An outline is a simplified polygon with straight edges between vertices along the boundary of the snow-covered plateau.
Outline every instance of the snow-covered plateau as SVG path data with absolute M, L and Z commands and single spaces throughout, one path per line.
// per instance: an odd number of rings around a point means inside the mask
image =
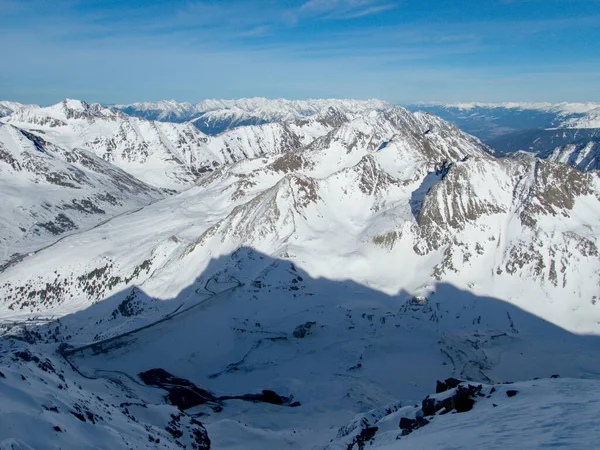
M 98 105 L 68 99 L 52 107 L 21 107 L 0 120 L 0 184 L 2 192 L 0 291 L 0 449 L 128 449 L 163 448 L 228 449 L 345 449 L 594 448 L 600 437 L 595 419 L 600 411 L 600 179 L 590 149 L 570 149 L 541 157 L 525 152 L 500 157 L 488 145 L 433 114 L 380 105 L 360 111 L 322 103 L 314 113 L 291 120 L 238 127 L 210 136 L 190 124 L 151 121 Z

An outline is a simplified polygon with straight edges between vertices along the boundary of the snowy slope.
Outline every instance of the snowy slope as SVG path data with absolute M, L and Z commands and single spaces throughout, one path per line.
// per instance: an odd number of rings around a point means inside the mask
M 66 361 L 54 354 L 54 348 L 47 346 L 32 353 L 26 343 L 3 341 L 0 363 L 0 378 L 2 401 L 0 405 L 0 448 L 24 450 L 50 448 L 75 449 L 160 449 L 189 448 L 204 450 L 210 449 L 210 441 L 203 426 L 199 421 L 170 405 L 160 404 L 160 397 L 149 391 L 147 400 L 141 402 L 134 389 L 129 389 L 118 379 L 90 379 L 75 373 Z
M 492 386 L 473 383 L 462 383 L 461 388 L 480 390 L 477 394 L 470 396 L 474 403 L 472 410 L 448 413 L 444 409 L 433 415 L 424 416 L 420 403 L 414 406 L 399 402 L 358 416 L 348 426 L 340 428 L 337 439 L 327 449 L 359 449 L 356 437 L 362 434 L 364 445 L 374 449 L 396 450 L 417 448 L 422 449 L 454 448 L 519 449 L 542 448 L 560 446 L 576 449 L 594 448 L 599 437 L 593 419 L 600 405 L 600 399 L 596 390 L 598 386 L 598 380 L 560 379 L 545 379 Z M 456 388 L 446 392 L 433 394 L 427 398 L 440 402 L 456 393 Z M 409 430 L 418 417 L 421 425 Z M 403 417 L 403 429 L 399 427 Z
M 453 376 L 489 385 L 559 374 L 593 381 L 572 381 L 582 389 L 595 389 L 600 372 L 598 349 L 600 310 L 598 305 L 600 214 L 600 182 L 596 174 L 524 155 L 512 158 L 497 158 L 482 142 L 433 115 L 393 108 L 325 124 L 316 135 L 317 125 L 269 124 L 232 130 L 260 134 L 268 148 L 283 148 L 285 142 L 296 142 L 284 151 L 256 152 L 202 175 L 192 188 L 88 231 L 69 236 L 52 247 L 23 259 L 0 274 L 0 313 L 6 338 L 0 340 L 3 349 L 13 341 L 34 353 L 48 354 L 62 342 L 69 345 L 71 367 L 61 365 L 66 379 L 82 385 L 82 393 L 58 392 L 60 400 L 71 408 L 80 394 L 90 399 L 106 388 L 112 415 L 124 414 L 118 397 L 126 393 L 145 406 L 130 412 L 138 422 L 152 427 L 152 438 L 166 425 L 157 410 L 174 399 L 164 397 L 173 384 L 157 389 L 143 385 L 138 373 L 159 368 L 214 394 L 216 400 L 184 408 L 185 418 L 198 413 L 215 448 L 346 448 L 355 435 L 339 432 L 375 409 L 380 430 L 372 444 L 391 448 L 416 442 L 436 449 L 441 431 L 465 422 L 473 439 L 485 439 L 485 424 L 471 413 L 442 416 L 397 442 L 399 416 L 387 411 L 386 405 L 413 405 L 431 392 L 436 380 Z M 486 398 L 475 405 L 490 420 L 512 426 L 523 410 L 540 408 L 556 380 L 549 380 L 538 390 L 532 381 L 518 385 L 519 395 L 508 399 L 502 386 L 494 386 L 503 401 Z M 15 403 L 4 412 L 23 407 L 24 417 L 32 417 L 45 399 L 24 395 L 18 376 L 30 367 L 19 362 L 10 368 Z M 568 401 L 594 408 L 596 403 L 574 400 L 564 379 L 550 405 Z M 269 390 L 290 399 L 276 404 L 240 396 Z M 233 152 L 247 147 L 241 135 L 229 144 Z M 584 447 L 588 441 L 579 434 L 564 442 Z M 32 438 L 16 432 L 1 436 L 18 438 L 35 447 Z M 90 425 L 80 439 L 89 439 L 96 427 Z M 121 438 L 133 439 L 122 427 Z
M 16 255 L 36 250 L 66 234 L 84 230 L 100 223 L 115 215 L 139 208 L 166 196 L 167 192 L 150 187 L 123 171 L 90 153 L 82 150 L 67 150 L 49 143 L 41 138 L 11 125 L 0 124 L 0 185 L 2 189 L 2 220 L 0 224 L 0 240 L 3 251 L 0 260 L 3 264 Z

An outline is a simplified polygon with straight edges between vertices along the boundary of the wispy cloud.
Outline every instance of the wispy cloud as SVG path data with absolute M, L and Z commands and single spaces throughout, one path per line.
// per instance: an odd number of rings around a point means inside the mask
M 348 14 L 342 17 L 346 19 L 350 19 L 368 16 L 376 14 L 396 8 L 396 5 L 390 4 L 383 4 L 381 5 L 375 5 L 368 8 L 359 10 Z
M 300 14 L 323 16 L 334 19 L 351 19 L 369 16 L 376 14 L 395 8 L 396 4 L 379 0 L 309 0 L 302 4 L 299 10 Z
M 263 26 L 256 26 L 249 29 L 241 32 L 239 35 L 241 37 L 255 37 L 264 36 L 268 34 L 270 30 L 270 27 L 265 25 L 261 25 Z

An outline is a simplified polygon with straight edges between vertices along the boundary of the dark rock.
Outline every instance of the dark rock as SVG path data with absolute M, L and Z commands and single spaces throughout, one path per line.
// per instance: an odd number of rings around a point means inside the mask
M 435 414 L 439 409 L 436 410 L 436 400 L 427 396 L 422 402 L 422 406 L 421 406 L 424 416 L 431 416 Z
M 4 374 L 0 371 L 0 378 L 6 378 Z
M 72 415 L 76 417 L 78 419 L 83 422 L 86 422 L 86 420 L 82 413 L 71 411 L 70 411 Z
M 28 362 L 32 361 L 37 362 L 40 360 L 36 356 L 31 354 L 28 350 L 24 350 L 26 351 L 19 351 L 14 353 L 15 357 L 24 361 Z
M 475 399 L 473 397 L 481 395 L 482 385 L 474 386 L 473 385 L 463 386 L 460 385 L 456 387 L 456 392 L 452 395 L 440 401 L 428 397 L 422 401 L 422 410 L 424 416 L 434 416 L 438 411 L 443 410 L 440 414 L 446 414 L 450 412 L 455 411 L 459 413 L 466 412 L 472 409 L 475 403 Z
M 277 405 L 282 405 L 289 402 L 289 398 L 279 395 L 275 392 L 271 390 L 263 390 L 261 394 L 257 398 L 258 401 L 260 401 Z
M 557 374 L 553 374 L 551 377 L 551 379 L 555 379 L 560 377 L 561 376 Z
M 293 406 L 291 405 L 300 406 L 299 402 L 292 403 L 292 397 L 282 396 L 271 390 L 264 390 L 259 394 L 246 394 L 238 396 L 223 396 L 218 398 L 218 400 L 227 400 L 236 399 L 257 402 L 269 403 L 271 404 L 278 405 Z
M 199 405 L 211 402 L 217 402 L 218 399 L 210 392 L 197 386 L 188 380 L 177 377 L 162 369 L 153 369 L 140 373 L 139 376 L 145 384 L 162 388 L 170 392 L 166 397 L 167 401 L 172 404 L 183 410 Z
M 416 419 L 412 419 L 404 417 L 403 416 L 400 420 L 399 426 L 402 431 L 402 436 L 406 436 L 415 430 L 424 426 L 430 423 L 428 420 L 420 416 L 419 415 Z
M 455 388 L 459 385 L 465 381 L 454 378 L 449 378 L 444 381 L 445 382 L 437 381 L 436 388 L 436 394 L 439 393 L 445 392 L 451 389 Z
M 203 389 L 198 392 L 192 388 L 177 386 L 170 387 L 165 387 L 170 393 L 165 397 L 169 403 L 183 410 L 196 406 L 208 403 L 208 402 L 215 401 L 210 397 L 202 394 Z
M 416 425 L 416 421 L 417 420 L 404 417 L 403 416 L 400 420 L 399 425 L 400 429 L 407 429 L 412 430 Z
M 96 416 L 91 412 L 89 411 L 85 411 L 85 414 L 87 418 L 91 423 L 95 424 L 96 420 Z
M 299 325 L 295 328 L 293 332 L 293 336 L 296 338 L 303 338 L 308 335 L 312 333 L 312 329 L 316 323 L 317 322 L 311 321 L 306 322 L 306 323 Z
M 166 426 L 165 430 L 171 434 L 175 439 L 178 439 L 182 437 L 183 436 L 183 432 L 180 429 L 173 426 L 171 425 L 173 424 L 170 424 Z
M 199 405 L 210 404 L 211 408 L 216 412 L 222 412 L 221 401 L 235 399 L 256 402 L 270 403 L 270 404 L 295 407 L 300 406 L 299 402 L 292 402 L 293 397 L 282 396 L 271 390 L 264 390 L 259 394 L 247 394 L 235 396 L 216 396 L 212 393 L 204 389 L 200 388 L 190 381 L 173 375 L 161 368 L 157 368 L 142 372 L 138 375 L 145 384 L 165 389 L 168 393 L 166 397 L 167 402 L 176 406 L 181 410 L 185 410 Z
M 199 450 L 209 450 L 211 447 L 211 441 L 209 437 L 206 429 L 203 424 L 195 419 L 191 419 L 191 423 L 194 427 L 192 433 L 196 446 L 192 447 Z
M 513 397 L 518 394 L 518 391 L 516 390 L 508 390 L 507 389 L 506 394 L 509 397 Z
M 365 446 L 365 443 L 370 441 L 374 437 L 378 430 L 378 427 L 368 427 L 362 429 L 359 435 L 355 436 L 354 440 L 348 445 L 347 450 L 353 450 L 355 445 L 357 446 L 358 450 L 364 450 Z
M 454 409 L 459 413 L 470 411 L 475 403 L 475 400 L 470 397 L 476 394 L 476 389 L 469 385 L 469 387 L 465 388 L 461 386 L 458 387 L 457 392 L 453 397 L 454 403 Z M 479 386 L 479 390 L 481 390 L 481 386 Z
M 62 432 L 63 430 L 58 426 L 54 426 L 53 429 L 58 432 Z

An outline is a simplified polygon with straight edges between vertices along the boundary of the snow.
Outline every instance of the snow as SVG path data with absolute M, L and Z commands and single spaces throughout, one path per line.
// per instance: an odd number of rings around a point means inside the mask
M 256 125 L 277 122 L 289 122 L 315 115 L 330 108 L 335 108 L 349 114 L 358 114 L 373 109 L 384 109 L 390 107 L 389 103 L 377 99 L 365 100 L 339 99 L 310 99 L 304 100 L 270 99 L 258 97 L 227 100 L 208 99 L 196 104 L 182 103 L 171 101 L 133 103 L 128 105 L 115 105 L 115 108 L 143 117 L 180 122 L 191 121 L 203 130 L 210 130 L 214 134 L 229 128 L 245 125 Z
M 25 105 L 17 102 L 5 101 L 0 101 L 0 117 L 6 116 L 11 114 L 21 109 L 28 109 L 37 107 L 37 105 Z
M 202 421 L 215 448 L 347 448 L 350 429 L 364 417 L 376 417 L 379 430 L 369 448 L 436 448 L 450 446 L 518 447 L 522 444 L 587 446 L 599 437 L 592 421 L 598 408 L 600 310 L 598 305 L 600 213 L 600 179 L 556 162 L 529 157 L 496 158 L 483 143 L 433 115 L 396 108 L 350 115 L 333 109 L 295 122 L 239 127 L 209 138 L 190 125 L 153 122 L 81 102 L 66 101 L 42 111 L 12 114 L 0 128 L 0 141 L 16 155 L 35 153 L 35 141 L 24 130 L 46 139 L 44 158 L 66 171 L 66 159 L 82 146 L 101 166 L 163 184 L 184 172 L 181 191 L 92 227 L 69 234 L 0 271 L 0 316 L 5 336 L 0 341 L 1 394 L 11 400 L 0 405 L 0 442 L 38 447 L 55 440 L 64 449 L 98 444 L 102 448 L 146 448 L 151 436 L 161 436 L 162 447 L 176 445 L 164 429 L 174 413 L 190 428 L 194 413 Z M 159 367 L 220 395 L 238 395 L 270 389 L 302 403 L 296 407 L 224 399 L 221 413 L 205 404 L 180 413 L 165 402 L 163 390 L 140 385 L 139 372 Z M 436 381 L 452 376 L 495 387 L 495 395 L 479 400 L 471 412 L 436 416 L 429 425 L 397 440 L 400 414 L 417 415 L 415 404 L 431 393 Z M 15 174 L 3 165 L 2 177 L 12 184 L 16 199 L 33 202 L 42 191 L 31 178 L 39 173 Z M 14 352 L 24 349 L 48 358 L 59 371 L 46 373 L 39 365 L 20 359 Z M 72 416 L 76 404 L 103 418 L 95 425 Z M 57 345 L 85 346 L 97 343 L 63 358 L 56 355 Z M 190 172 L 195 161 L 219 163 L 198 177 Z M 112 137 L 120 150 L 108 157 L 98 139 Z M 310 332 L 300 338 L 294 330 L 308 323 Z M 90 172 L 88 176 L 108 185 L 112 181 Z M 570 378 L 532 380 L 557 373 Z M 20 223 L 27 214 L 11 213 L 10 219 Z M 508 388 L 520 390 L 515 398 L 504 395 Z M 235 106 L 258 107 L 263 99 Z M 51 402 L 61 413 L 42 409 Z M 28 436 L 35 422 L 41 434 Z M 140 144 L 130 155 L 126 151 L 132 143 Z M 386 405 L 395 405 L 397 411 L 386 413 Z
M 192 125 L 152 121 L 130 116 L 97 104 L 90 105 L 80 101 L 68 99 L 50 107 L 20 110 L 1 120 L 10 124 L 33 133 L 64 149 L 85 149 L 93 152 L 101 158 L 119 167 L 144 182 L 157 187 L 180 190 L 190 187 L 200 173 L 213 170 L 217 167 L 244 159 L 280 153 L 299 148 L 328 133 L 334 127 L 325 121 L 330 117 L 329 108 L 319 112 L 312 117 L 288 124 L 275 123 L 254 127 L 249 126 L 232 129 L 217 136 L 207 136 Z M 342 120 L 350 119 L 340 113 Z
M 541 152 L 539 156 L 548 160 L 564 164 L 568 164 L 582 171 L 592 171 L 600 169 L 600 145 L 594 141 L 575 144 L 570 144 L 557 148 L 550 152 Z
M 570 128 L 585 129 L 600 128 L 600 106 L 599 106 L 584 112 L 586 113 L 577 117 L 570 118 L 564 121 L 561 125 L 562 128 Z
M 85 151 L 69 151 L 23 133 L 21 129 L 8 125 L 0 125 L 0 185 L 2 190 L 1 209 L 5 212 L 0 223 L 2 250 L 0 260 L 3 264 L 12 254 L 26 254 L 50 244 L 66 234 L 97 226 L 114 216 L 132 211 L 164 197 L 168 194 L 148 186 L 112 165 Z
M 600 104 L 593 102 L 563 102 L 559 103 L 541 102 L 499 102 L 495 103 L 491 102 L 463 102 L 455 103 L 433 102 L 418 102 L 414 105 L 433 106 L 438 106 L 450 108 L 455 108 L 463 110 L 471 110 L 475 108 L 500 108 L 526 110 L 536 110 L 548 112 L 557 112 L 563 115 L 576 114 L 583 114 L 600 108 Z
M 398 427 L 399 418 L 407 415 L 411 407 L 404 407 L 375 424 L 380 428 L 368 448 L 387 450 L 405 449 L 468 448 L 504 449 L 509 448 L 519 449 L 540 448 L 561 446 L 577 449 L 593 448 L 599 436 L 594 423 L 594 417 L 600 405 L 597 380 L 565 379 L 560 378 L 520 382 L 509 385 L 493 386 L 497 390 L 490 397 L 478 400 L 473 410 L 458 414 L 436 415 L 429 424 L 401 438 Z M 509 397 L 505 394 L 508 389 L 519 391 L 515 397 Z

